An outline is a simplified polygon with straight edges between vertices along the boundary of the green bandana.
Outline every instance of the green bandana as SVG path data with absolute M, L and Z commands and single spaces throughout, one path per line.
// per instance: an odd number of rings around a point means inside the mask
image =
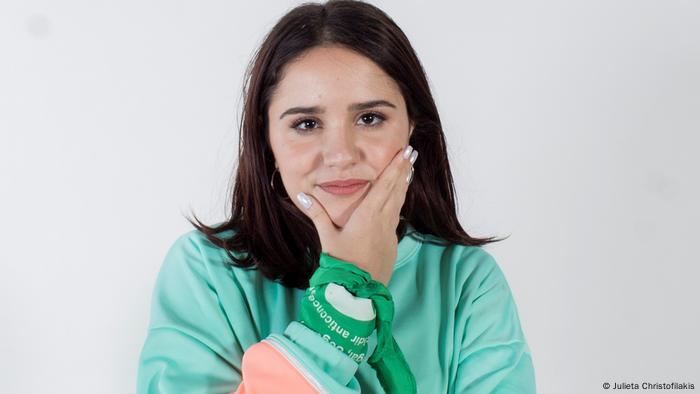
M 350 293 L 358 297 L 371 299 L 376 313 L 377 345 L 373 353 L 367 361 L 370 366 L 375 369 L 379 381 L 386 393 L 391 394 L 416 393 L 416 384 L 415 379 L 400 349 L 391 332 L 391 326 L 394 315 L 394 303 L 390 292 L 383 284 L 371 278 L 370 274 L 353 264 L 337 259 L 323 252 L 320 257 L 320 265 L 310 279 L 310 288 L 316 287 L 332 282 L 344 286 Z M 316 296 L 321 292 L 317 291 Z
M 364 320 L 355 319 L 337 310 L 326 298 L 326 290 L 329 284 L 323 284 L 318 286 L 312 286 L 307 289 L 301 303 L 300 316 L 300 322 L 317 332 L 327 341 L 358 363 L 362 362 L 366 356 L 368 345 L 368 338 L 374 330 L 376 319 Z

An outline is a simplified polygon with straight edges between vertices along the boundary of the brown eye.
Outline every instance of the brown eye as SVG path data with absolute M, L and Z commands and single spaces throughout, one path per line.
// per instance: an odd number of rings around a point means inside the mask
M 360 117 L 360 121 L 363 122 L 362 126 L 369 127 L 374 127 L 378 126 L 385 121 L 385 117 L 377 113 L 371 112 L 370 113 L 366 113 L 364 114 Z
M 305 118 L 298 121 L 296 121 L 292 126 L 292 128 L 303 134 L 307 133 L 314 128 L 316 128 L 312 126 L 316 125 L 317 121 L 315 119 L 309 118 Z M 300 127 L 303 125 L 305 127 Z

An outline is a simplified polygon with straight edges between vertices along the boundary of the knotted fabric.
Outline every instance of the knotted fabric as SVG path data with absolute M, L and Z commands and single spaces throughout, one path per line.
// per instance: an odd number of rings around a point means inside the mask
M 337 309 L 335 305 L 329 302 L 326 297 L 328 286 L 335 285 L 349 294 L 344 287 L 333 283 L 328 283 L 318 286 L 310 286 L 302 297 L 298 321 L 305 325 L 320 335 L 325 340 L 359 364 L 365 359 L 368 348 L 368 341 L 369 337 L 375 329 L 375 318 L 374 313 L 371 319 L 363 320 L 346 314 Z M 369 301 L 370 305 L 364 305 L 374 310 L 369 299 L 363 299 Z
M 393 394 L 416 393 L 416 384 L 415 379 L 405 358 L 392 334 L 392 323 L 394 315 L 394 304 L 392 296 L 388 289 L 381 283 L 371 278 L 370 274 L 353 264 L 340 260 L 322 251 L 320 256 L 319 267 L 311 277 L 309 286 L 318 286 L 332 282 L 343 286 L 352 294 L 356 296 L 371 299 L 376 313 L 377 346 L 367 362 L 376 371 L 379 381 L 386 393 Z

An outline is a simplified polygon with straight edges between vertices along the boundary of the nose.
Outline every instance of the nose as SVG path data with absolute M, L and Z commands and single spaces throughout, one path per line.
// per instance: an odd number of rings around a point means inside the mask
M 355 164 L 358 160 L 360 152 L 356 143 L 356 138 L 352 130 L 347 130 L 343 128 L 338 128 L 324 133 L 323 140 L 323 158 L 325 165 L 329 167 L 344 168 Z

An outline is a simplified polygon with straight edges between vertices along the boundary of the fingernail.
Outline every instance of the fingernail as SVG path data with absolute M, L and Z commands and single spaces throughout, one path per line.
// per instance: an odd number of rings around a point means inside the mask
M 411 170 L 406 179 L 406 181 L 409 185 L 410 184 L 413 178 L 414 174 L 414 169 L 415 168 L 411 167 Z
M 409 145 L 405 148 L 405 149 L 403 153 L 403 158 L 408 160 L 409 156 L 413 150 L 413 147 Z
M 413 151 L 410 157 L 410 160 L 411 164 L 414 164 L 418 156 L 418 151 Z
M 305 194 L 305 193 L 301 192 L 296 195 L 298 201 L 306 208 L 304 209 L 308 209 L 311 207 L 312 203 L 311 199 Z

